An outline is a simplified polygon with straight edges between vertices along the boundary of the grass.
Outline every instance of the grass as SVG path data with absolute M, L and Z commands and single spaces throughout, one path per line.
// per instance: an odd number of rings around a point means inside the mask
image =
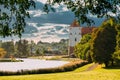
M 89 67 L 93 65 L 95 63 L 90 63 L 92 64 L 88 64 L 75 70 L 73 71 L 76 72 L 83 72 Z
M 101 68 L 99 65 L 95 70 L 91 71 L 83 71 L 86 69 L 93 64 L 89 64 L 87 65 L 86 65 L 73 71 L 69 72 L 56 73 L 46 74 L 41 74 L 27 75 L 11 76 L 0 76 L 0 80 L 120 80 L 120 67 L 119 69 L 115 69 L 111 68 L 113 69 L 109 69 Z

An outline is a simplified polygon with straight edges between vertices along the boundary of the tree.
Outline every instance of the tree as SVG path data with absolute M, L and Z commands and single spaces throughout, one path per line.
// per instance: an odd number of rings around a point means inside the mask
M 76 56 L 84 60 L 87 60 L 88 62 L 92 62 L 90 54 L 90 46 L 91 34 L 88 34 L 84 35 L 80 41 L 75 47 L 75 48 L 74 52 Z
M 10 42 L 3 42 L 2 44 L 2 48 L 5 49 L 6 53 L 6 56 L 4 57 L 11 57 L 9 56 L 14 55 L 15 50 L 14 46 L 15 48 L 14 43 L 13 41 L 8 41 Z
M 92 54 L 92 58 L 94 62 L 97 62 L 101 64 L 104 63 L 107 68 L 110 64 L 111 66 L 113 62 L 113 60 L 112 56 L 115 50 L 116 44 L 116 38 L 117 32 L 115 26 L 116 25 L 114 20 L 112 19 L 110 19 L 104 22 L 103 23 L 100 27 L 96 32 L 92 34 L 92 41 L 91 48 Z
M 22 44 L 20 40 L 19 41 L 15 43 L 16 49 L 16 54 L 17 52 L 16 56 L 19 57 L 22 55 Z
M 30 54 L 29 50 L 30 52 L 28 42 L 27 40 L 22 40 L 22 50 L 23 48 L 22 52 L 24 56 L 29 56 L 29 52 Z
M 116 25 L 117 29 L 117 37 L 115 38 L 117 38 L 115 51 L 113 55 L 112 54 L 115 64 L 116 65 L 120 65 L 120 24 L 118 24 Z
M 30 18 L 29 12 L 27 11 L 31 8 L 29 7 L 35 7 L 35 2 L 32 0 L 0 0 L 0 35 L 4 37 L 8 36 L 12 36 L 12 34 L 17 35 L 18 35 L 20 38 L 23 31 L 24 33 L 24 28 L 26 24 L 25 19 L 26 18 Z
M 35 45 L 34 41 L 31 40 L 31 43 L 29 45 L 30 51 L 30 55 L 33 55 L 35 49 L 36 43 Z
M 59 4 L 65 4 L 69 10 L 70 9 L 73 13 L 74 11 L 75 16 L 78 20 L 80 24 L 87 23 L 88 25 L 92 25 L 91 24 L 95 22 L 87 16 L 90 15 L 88 14 L 95 15 L 99 18 L 100 18 L 104 17 L 109 18 L 109 16 L 114 16 L 110 14 L 114 14 L 117 20 L 119 21 L 120 19 L 120 12 L 119 14 L 120 8 L 119 10 L 120 4 L 120 0 L 47 0 L 47 1 L 44 7 L 44 11 L 48 13 L 50 10 L 55 11 L 55 8 L 54 10 L 53 5 L 57 4 L 61 5 Z
M 45 53 L 46 49 L 45 51 L 45 48 L 42 48 L 41 52 L 41 56 L 44 57 Z
M 18 40 L 20 41 L 16 42 L 17 49 L 18 57 L 25 57 L 29 56 L 29 48 L 28 41 L 26 40 Z
M 6 51 L 2 48 L 0 48 L 0 58 L 4 57 L 4 56 L 6 53 Z
M 68 54 L 68 44 L 69 40 L 67 39 L 61 39 L 61 41 L 57 44 L 56 44 L 55 48 L 58 44 L 59 45 L 58 49 L 58 53 L 59 52 L 64 55 Z
M 40 50 L 38 49 L 37 48 L 36 53 L 37 56 L 40 55 Z

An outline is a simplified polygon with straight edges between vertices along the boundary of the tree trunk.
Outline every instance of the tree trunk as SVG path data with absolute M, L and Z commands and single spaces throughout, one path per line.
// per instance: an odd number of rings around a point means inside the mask
M 114 66 L 114 62 L 113 64 L 114 60 L 112 58 L 111 65 Z
M 108 63 L 110 62 L 106 61 L 105 63 L 105 67 L 108 67 Z

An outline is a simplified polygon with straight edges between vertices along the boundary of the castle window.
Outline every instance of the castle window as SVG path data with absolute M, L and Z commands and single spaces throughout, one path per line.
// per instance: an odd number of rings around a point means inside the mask
M 75 43 L 77 41 L 76 37 L 75 39 Z

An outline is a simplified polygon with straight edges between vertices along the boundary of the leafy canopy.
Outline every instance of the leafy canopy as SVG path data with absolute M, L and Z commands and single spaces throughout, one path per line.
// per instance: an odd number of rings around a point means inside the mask
M 106 21 L 99 27 L 99 29 L 94 33 L 92 33 L 92 39 L 91 43 L 92 42 L 91 44 L 92 58 L 94 62 L 101 63 L 105 63 L 106 67 L 110 66 L 113 60 L 112 56 L 115 50 L 116 44 L 116 38 L 117 32 L 116 28 L 115 24 L 116 25 L 114 20 L 110 19 Z
M 12 36 L 12 34 L 17 35 L 18 35 L 20 38 L 23 31 L 24 33 L 24 28 L 26 24 L 25 19 L 26 18 L 30 18 L 29 12 L 27 10 L 31 9 L 29 8 L 31 7 L 35 7 L 35 2 L 32 0 L 0 0 L 0 36 L 6 37 L 7 36 Z
M 81 39 L 79 43 L 75 45 L 75 50 L 74 51 L 75 55 L 81 59 L 86 60 L 89 62 L 91 62 L 90 53 L 90 46 L 91 34 L 85 34 Z
M 68 9 L 70 9 L 73 13 L 74 11 L 75 16 L 78 20 L 80 24 L 88 23 L 87 24 L 89 25 L 94 24 L 94 21 L 87 16 L 88 14 L 95 15 L 99 18 L 105 17 L 108 18 L 114 14 L 114 18 L 115 16 L 118 21 L 120 20 L 120 13 L 117 12 L 120 12 L 120 0 L 47 0 L 47 1 L 44 7 L 44 11 L 48 12 L 47 13 L 51 10 L 55 11 L 53 7 L 52 6 L 56 4 L 60 4 L 59 5 L 62 3 L 66 5 Z
M 120 24 L 118 24 L 116 25 L 117 29 L 117 35 L 116 40 L 117 38 L 116 45 L 116 46 L 114 54 L 111 56 L 113 57 L 116 64 L 119 65 L 120 65 Z

